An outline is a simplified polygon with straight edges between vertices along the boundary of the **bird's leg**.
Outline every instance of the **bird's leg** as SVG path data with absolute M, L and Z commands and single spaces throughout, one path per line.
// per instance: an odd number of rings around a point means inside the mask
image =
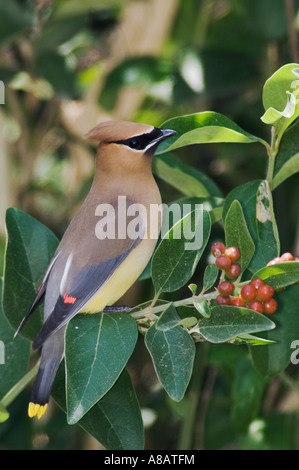
M 131 309 L 131 307 L 127 306 L 106 306 L 103 311 L 106 312 L 129 312 Z

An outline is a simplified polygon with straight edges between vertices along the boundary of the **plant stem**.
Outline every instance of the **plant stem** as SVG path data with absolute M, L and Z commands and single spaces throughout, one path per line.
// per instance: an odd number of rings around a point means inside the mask
M 275 127 L 272 127 L 271 132 L 271 147 L 268 148 L 268 153 L 269 161 L 268 165 L 267 176 L 266 178 L 269 184 L 270 189 L 272 189 L 275 160 L 277 153 L 278 149 L 277 148 L 277 132 Z
M 134 319 L 139 319 L 144 317 L 150 314 L 154 314 L 159 313 L 165 310 L 171 303 L 176 307 L 182 306 L 185 305 L 193 305 L 194 298 L 196 297 L 199 301 L 212 300 L 216 298 L 218 294 L 217 291 L 213 292 L 213 293 L 196 296 L 194 296 L 173 302 L 169 302 L 153 307 L 148 307 L 137 311 L 130 314 Z
M 2 399 L 0 402 L 0 404 L 7 408 L 21 392 L 22 392 L 35 376 L 37 373 L 40 361 L 38 361 L 35 366 L 14 385 L 6 394 Z
M 204 374 L 209 343 L 205 341 L 200 346 L 197 350 L 196 355 L 193 371 L 193 378 L 191 382 L 189 391 L 188 396 L 188 402 L 187 411 L 184 419 L 178 450 L 189 450 L 193 448 L 197 413 L 198 406 L 201 394 L 201 389 L 202 379 Z

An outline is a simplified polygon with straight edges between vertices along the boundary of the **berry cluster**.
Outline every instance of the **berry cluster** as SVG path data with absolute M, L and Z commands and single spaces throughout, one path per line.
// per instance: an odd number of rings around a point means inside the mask
M 242 287 L 238 296 L 233 296 L 235 290 L 235 286 L 231 281 L 225 280 L 218 285 L 218 290 L 219 294 L 216 299 L 216 303 L 219 305 L 229 305 L 248 308 L 256 311 L 260 313 L 273 314 L 277 308 L 277 302 L 273 297 L 274 291 L 273 287 L 264 283 L 263 279 L 257 278 Z M 232 247 L 226 248 L 224 244 L 220 242 L 213 243 L 211 250 L 212 254 L 216 257 L 215 263 L 218 268 L 223 271 L 228 278 L 235 279 L 239 277 L 240 273 L 240 266 L 235 262 L 239 260 L 241 255 L 239 249 L 236 247 Z M 287 260 L 285 255 L 291 255 L 289 254 L 283 254 L 279 262 Z
M 287 252 L 278 257 L 277 257 L 273 259 L 267 263 L 267 266 L 270 266 L 278 263 L 290 261 L 294 261 L 299 262 L 299 257 L 294 257 L 291 253 Z
M 219 294 L 216 299 L 217 305 L 229 305 L 248 308 L 256 311 L 260 313 L 273 314 L 277 308 L 277 302 L 273 297 L 274 291 L 273 287 L 264 283 L 263 279 L 257 278 L 242 287 L 239 296 L 231 297 L 234 291 L 235 287 L 230 281 L 224 281 L 218 285 L 218 290 Z
M 231 279 L 235 279 L 239 276 L 241 271 L 240 266 L 236 262 L 240 257 L 240 250 L 236 247 L 232 247 L 226 248 L 224 244 L 220 242 L 217 242 L 212 245 L 211 250 L 212 253 L 216 258 L 215 264 L 220 270 L 224 271 L 226 276 Z

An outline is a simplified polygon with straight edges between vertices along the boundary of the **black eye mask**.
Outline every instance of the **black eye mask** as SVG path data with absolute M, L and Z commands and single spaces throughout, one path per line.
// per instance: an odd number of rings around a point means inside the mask
M 149 133 L 147 133 L 132 137 L 125 140 L 114 141 L 113 143 L 127 146 L 132 149 L 140 151 L 144 151 L 150 146 L 156 142 L 154 141 L 163 135 L 162 130 L 155 128 Z

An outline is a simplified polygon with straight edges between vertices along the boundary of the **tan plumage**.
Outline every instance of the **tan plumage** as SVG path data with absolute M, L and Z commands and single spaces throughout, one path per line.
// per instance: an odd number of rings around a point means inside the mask
M 33 344 L 34 349 L 42 346 L 41 363 L 29 406 L 29 416 L 42 416 L 46 408 L 56 372 L 64 351 L 64 334 L 66 325 L 71 318 L 79 312 L 94 313 L 114 304 L 128 289 L 142 272 L 152 255 L 160 228 L 160 220 L 155 238 L 150 230 L 150 204 L 160 205 L 161 199 L 159 191 L 151 171 L 151 158 L 159 142 L 176 133 L 173 131 L 161 130 L 149 125 L 118 121 L 99 124 L 87 134 L 87 138 L 99 142 L 94 180 L 88 195 L 67 229 L 55 253 L 32 305 L 21 323 L 19 330 L 40 301 L 45 295 L 44 323 Z M 114 210 L 106 218 L 107 226 L 115 222 L 115 238 L 98 239 L 96 228 L 100 219 L 97 215 L 100 207 L 100 213 L 105 204 Z M 140 213 L 137 221 L 135 214 L 127 215 L 127 211 L 133 204 L 141 204 L 145 211 Z M 138 222 L 138 237 L 133 238 L 127 233 L 133 220 Z M 120 197 L 122 202 L 122 212 L 118 213 Z M 116 218 L 112 221 L 114 213 Z

